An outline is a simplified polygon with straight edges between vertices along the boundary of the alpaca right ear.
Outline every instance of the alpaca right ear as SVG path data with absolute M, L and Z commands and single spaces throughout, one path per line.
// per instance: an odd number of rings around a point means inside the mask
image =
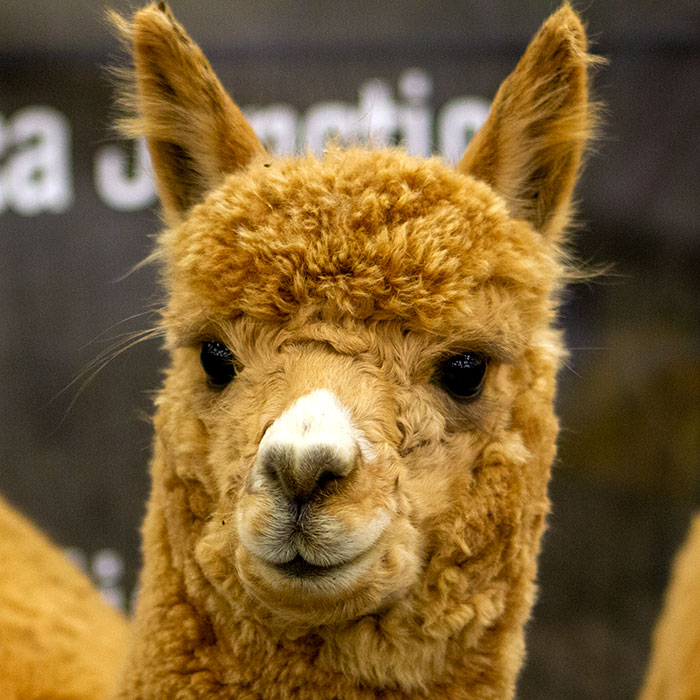
M 565 227 L 570 215 L 572 195 L 586 144 L 595 128 L 597 105 L 588 99 L 588 66 L 603 60 L 587 54 L 585 27 L 567 2 L 545 22 L 530 43 L 515 69 L 500 87 L 494 99 L 487 120 L 472 140 L 457 169 L 486 182 L 505 199 L 512 216 L 526 220 L 545 236 L 556 239 Z
M 172 225 L 180 221 L 187 210 L 203 199 L 206 192 L 221 182 L 225 175 L 244 167 L 254 158 L 265 154 L 265 150 L 249 124 L 224 89 L 201 50 L 175 19 L 167 5 L 163 2 L 140 9 L 130 22 L 115 13 L 110 13 L 110 18 L 133 56 L 132 94 L 127 95 L 126 102 L 136 116 L 120 120 L 121 129 L 129 136 L 146 136 L 166 223 Z

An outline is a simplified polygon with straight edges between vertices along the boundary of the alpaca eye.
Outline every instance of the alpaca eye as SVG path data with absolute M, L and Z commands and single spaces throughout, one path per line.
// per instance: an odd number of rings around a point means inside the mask
M 210 388 L 215 389 L 223 389 L 234 378 L 236 371 L 234 364 L 234 356 L 230 349 L 222 343 L 217 341 L 205 341 L 202 345 L 200 356 L 200 360 L 203 368 L 207 375 Z
M 488 361 L 484 356 L 475 352 L 465 352 L 448 358 L 441 362 L 437 369 L 436 378 L 437 384 L 453 397 L 459 400 L 475 399 L 482 393 Z

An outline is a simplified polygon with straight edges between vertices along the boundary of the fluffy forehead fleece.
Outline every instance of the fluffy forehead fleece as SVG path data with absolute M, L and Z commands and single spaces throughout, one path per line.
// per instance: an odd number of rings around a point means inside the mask
M 428 330 L 455 323 L 455 316 L 483 321 L 497 317 L 500 331 L 511 322 L 515 333 L 543 318 L 551 304 L 549 295 L 558 270 L 554 249 L 524 222 L 510 220 L 503 201 L 484 184 L 447 168 L 439 159 L 419 160 L 399 151 L 330 150 L 321 161 L 313 157 L 267 163 L 257 160 L 241 173 L 232 175 L 178 226 L 162 235 L 161 252 L 168 262 L 171 315 L 197 308 L 209 319 L 226 319 L 242 314 L 269 320 L 286 320 L 304 308 L 329 319 L 345 316 L 366 320 L 402 319 Z

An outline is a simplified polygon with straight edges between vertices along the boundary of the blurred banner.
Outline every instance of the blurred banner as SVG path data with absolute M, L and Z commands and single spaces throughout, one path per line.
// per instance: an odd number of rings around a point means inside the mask
M 598 52 L 611 61 L 595 75 L 596 90 L 606 107 L 606 124 L 579 189 L 581 226 L 571 253 L 580 262 L 612 266 L 599 280 L 573 288 L 561 316 L 573 354 L 562 376 L 560 468 L 553 482 L 554 515 L 542 567 L 542 599 L 530 636 L 530 662 L 522 680 L 521 698 L 632 698 L 637 687 L 669 560 L 692 509 L 700 504 L 700 133 L 700 10 L 695 0 L 668 4 L 640 2 L 579 4 Z M 4 0 L 0 15 L 0 491 L 47 530 L 95 580 L 114 603 L 126 608 L 139 572 L 138 531 L 148 487 L 152 400 L 165 360 L 157 342 L 139 340 L 156 321 L 160 296 L 153 268 L 133 268 L 147 256 L 160 223 L 145 144 L 120 140 L 113 131 L 114 90 L 104 66 L 126 63 L 104 20 L 102 3 L 56 0 L 49 3 Z M 422 2 L 245 3 L 175 0 L 172 10 L 200 45 L 268 148 L 285 156 L 307 148 L 320 153 L 328 136 L 350 143 L 400 144 L 412 153 L 456 161 L 488 113 L 489 102 L 541 22 L 557 5 L 545 0 L 497 0 L 488 3 Z

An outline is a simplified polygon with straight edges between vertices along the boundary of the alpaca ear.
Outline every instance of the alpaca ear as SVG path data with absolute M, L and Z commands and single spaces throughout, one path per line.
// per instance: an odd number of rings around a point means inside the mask
M 588 66 L 601 60 L 587 54 L 585 30 L 575 12 L 566 4 L 545 22 L 530 43 L 514 71 L 503 83 L 494 98 L 488 118 L 471 142 L 457 169 L 484 181 L 505 198 L 512 216 L 525 219 L 546 236 L 556 238 L 564 230 L 570 215 L 572 194 L 586 144 L 595 126 L 595 105 L 588 100 Z
M 130 22 L 113 13 L 109 16 L 133 56 L 134 70 L 128 81 L 132 86 L 124 101 L 135 116 L 121 120 L 120 128 L 130 136 L 146 136 L 166 223 L 176 224 L 188 209 L 203 199 L 206 192 L 221 182 L 225 175 L 244 167 L 254 158 L 266 152 L 252 129 L 222 86 L 203 53 L 177 22 L 165 2 L 149 5 L 137 12 Z

